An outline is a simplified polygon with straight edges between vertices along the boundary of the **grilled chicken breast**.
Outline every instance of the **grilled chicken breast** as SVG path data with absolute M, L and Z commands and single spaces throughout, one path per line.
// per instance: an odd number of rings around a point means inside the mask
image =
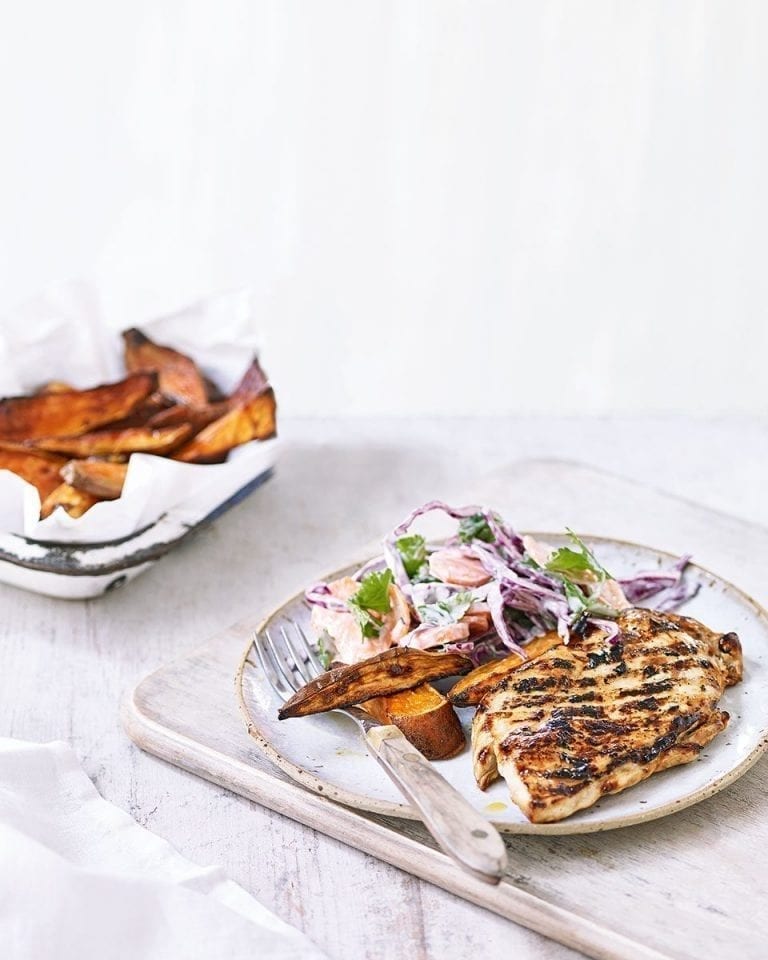
M 717 708 L 725 687 L 740 681 L 742 674 L 741 647 L 736 633 L 717 634 L 691 618 L 633 607 L 619 616 L 619 637 L 612 643 L 599 631 L 554 648 L 509 673 L 481 700 L 472 725 L 473 768 L 480 788 L 484 789 L 501 774 L 509 785 L 511 798 L 533 823 L 558 821 L 594 803 L 606 794 L 619 792 L 663 769 L 691 761 L 728 722 L 728 714 Z

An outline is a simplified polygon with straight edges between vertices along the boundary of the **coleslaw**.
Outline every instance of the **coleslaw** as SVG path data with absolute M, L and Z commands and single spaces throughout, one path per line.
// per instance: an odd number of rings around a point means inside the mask
M 622 610 L 652 601 L 655 610 L 673 610 L 697 594 L 700 584 L 685 574 L 691 558 L 684 555 L 668 569 L 643 572 L 623 579 L 613 577 L 578 536 L 568 529 L 566 546 L 555 547 L 515 532 L 496 511 L 476 506 L 454 507 L 435 499 L 413 510 L 383 542 L 383 556 L 372 559 L 350 577 L 312 585 L 305 593 L 321 655 L 351 663 L 397 645 L 461 651 L 478 663 L 514 652 L 525 658 L 525 645 L 536 636 L 555 630 L 566 645 L 573 636 L 599 627 L 610 642 L 619 636 L 616 620 Z M 437 510 L 459 522 L 455 535 L 442 543 L 431 543 L 410 529 L 419 517 Z

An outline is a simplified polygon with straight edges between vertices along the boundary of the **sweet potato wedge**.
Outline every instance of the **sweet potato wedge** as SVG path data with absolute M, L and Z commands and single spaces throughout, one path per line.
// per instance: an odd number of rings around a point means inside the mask
M 459 753 L 465 745 L 465 736 L 459 720 L 450 702 L 431 684 L 425 683 L 412 689 L 366 701 L 360 705 L 381 723 L 391 723 L 398 727 L 412 744 L 426 757 L 431 760 L 446 759 Z
M 253 439 L 253 426 L 246 412 L 238 408 L 227 413 L 207 426 L 196 436 L 173 454 L 173 459 L 185 462 L 204 464 L 222 462 L 232 448 Z
M 183 404 L 175 404 L 152 415 L 147 422 L 147 426 L 157 430 L 162 427 L 177 426 L 183 424 L 190 424 L 195 434 L 210 423 L 227 413 L 229 408 L 227 402 L 218 402 L 209 404 L 203 407 L 194 407 Z
M 71 392 L 76 389 L 70 384 L 64 381 L 58 380 L 51 380 L 41 385 L 35 392 L 37 394 L 58 394 Z
M 276 405 L 273 391 L 270 387 L 263 393 L 242 407 L 236 407 L 203 429 L 200 433 L 173 454 L 173 458 L 181 461 L 195 463 L 212 463 L 221 462 L 233 447 L 255 440 L 262 440 L 275 435 L 276 425 Z
M 105 500 L 117 499 L 121 494 L 128 467 L 126 464 L 100 460 L 71 460 L 61 468 L 60 476 L 66 483 L 80 491 Z
M 6 444 L 0 443 L 0 469 L 6 469 L 16 474 L 36 487 L 42 502 L 61 482 L 60 471 L 65 462 L 64 458 L 42 454 L 37 454 L 28 450 L 24 449 L 22 445 L 10 443 Z
M 155 391 L 139 405 L 127 416 L 109 423 L 109 429 L 118 430 L 139 427 L 155 427 L 150 421 L 154 416 L 171 407 L 172 403 L 165 398 L 159 391 Z
M 377 697 L 388 696 L 416 687 L 430 680 L 467 673 L 472 667 L 471 659 L 457 653 L 433 653 L 405 647 L 396 647 L 362 661 L 332 669 L 308 683 L 290 698 L 278 712 L 279 719 L 308 715 L 357 704 Z
M 245 409 L 251 421 L 253 430 L 253 439 L 262 440 L 267 439 L 276 435 L 276 401 L 273 389 L 269 386 L 264 392 L 255 397 L 246 404 Z
M 90 507 L 99 502 L 99 498 L 85 492 L 78 490 L 66 483 L 61 483 L 43 501 L 41 509 L 41 518 L 44 519 L 52 514 L 55 509 L 60 506 L 64 508 L 71 517 L 80 518 Z
M 123 332 L 126 368 L 130 372 L 153 371 L 158 374 L 160 392 L 174 402 L 196 406 L 204 406 L 209 398 L 204 377 L 194 361 L 189 357 L 172 348 L 156 344 L 139 330 L 133 328 Z
M 163 455 L 181 445 L 192 433 L 192 427 L 188 423 L 177 426 L 155 429 L 144 427 L 127 428 L 120 430 L 102 430 L 71 437 L 55 437 L 41 438 L 30 442 L 30 446 L 37 450 L 56 453 L 75 458 L 94 456 L 122 455 L 137 452 L 142 452 Z
M 231 408 L 244 405 L 267 391 L 269 387 L 268 378 L 261 368 L 257 358 L 254 358 L 235 389 L 227 400 Z
M 217 402 L 225 400 L 225 395 L 215 382 L 206 376 L 203 376 L 203 380 L 205 385 L 207 398 L 209 404 L 217 403 Z
M 133 374 L 120 382 L 99 386 L 88 390 L 38 394 L 33 396 L 7 398 L 0 401 L 0 440 L 26 440 L 47 437 L 76 436 L 127 416 L 156 389 L 156 374 Z
M 555 631 L 534 638 L 525 648 L 529 659 L 524 659 L 514 652 L 501 659 L 488 662 L 476 668 L 456 683 L 448 693 L 448 698 L 456 707 L 467 707 L 479 704 L 485 695 L 495 688 L 511 673 L 522 665 L 539 656 L 554 646 L 561 644 L 562 640 Z

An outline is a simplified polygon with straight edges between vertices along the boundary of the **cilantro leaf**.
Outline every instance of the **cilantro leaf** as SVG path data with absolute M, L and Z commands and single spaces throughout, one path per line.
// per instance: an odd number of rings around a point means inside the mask
M 568 536 L 571 540 L 588 559 L 592 566 L 593 570 L 604 578 L 612 579 L 611 575 L 599 562 L 593 553 L 586 545 L 570 528 L 566 528 Z
M 577 585 L 563 577 L 563 584 L 570 611 L 574 614 L 571 623 L 575 624 L 580 618 L 587 616 L 594 616 L 603 618 L 614 619 L 620 615 L 618 611 L 596 598 L 588 595 Z
M 332 660 L 332 651 L 335 647 L 335 642 L 325 628 L 317 639 L 317 656 L 324 669 L 328 669 Z
M 611 576 L 605 568 L 599 561 L 582 539 L 576 535 L 570 527 L 566 527 L 568 535 L 580 550 L 588 556 L 591 563 L 594 568 L 607 577 Z
M 353 604 L 351 599 L 348 604 L 362 633 L 363 638 L 376 638 L 380 635 L 381 629 L 381 624 L 368 610 L 359 607 Z
M 588 557 L 582 552 L 574 550 L 568 547 L 562 547 L 554 552 L 546 564 L 546 569 L 550 572 L 567 575 L 572 574 L 581 574 L 587 572 L 596 573 Z
M 556 550 L 545 565 L 545 569 L 560 579 L 572 614 L 571 624 L 574 628 L 591 616 L 613 619 L 618 615 L 617 611 L 607 605 L 598 598 L 600 588 L 610 576 L 586 545 L 573 531 L 567 528 L 568 536 L 576 548 L 563 547 Z M 587 584 L 586 590 L 582 585 Z
M 364 609 L 384 614 L 391 610 L 391 603 L 389 595 L 389 588 L 393 581 L 393 575 L 390 569 L 372 572 L 363 577 L 358 590 L 348 602 Z
M 373 638 L 379 636 L 381 629 L 379 618 L 373 617 L 373 613 L 385 614 L 391 611 L 391 603 L 389 595 L 389 587 L 393 581 L 393 576 L 391 570 L 387 569 L 383 571 L 375 571 L 363 577 L 359 589 L 347 602 L 348 607 L 355 617 L 364 638 Z
M 585 592 L 578 586 L 567 579 L 563 579 L 563 585 L 566 596 L 568 600 L 569 609 L 578 616 L 589 609 L 589 599 Z
M 461 620 L 475 599 L 471 591 L 462 591 L 456 593 L 444 600 L 429 604 L 418 606 L 417 611 L 422 622 L 438 626 L 453 624 Z
M 495 542 L 495 537 L 484 515 L 480 513 L 477 513 L 465 518 L 460 521 L 458 535 L 460 540 L 464 543 L 469 543 L 474 539 L 478 539 L 488 543 Z
M 426 541 L 424 537 L 418 534 L 400 537 L 396 542 L 396 546 L 402 558 L 405 571 L 410 579 L 418 578 L 422 579 L 429 574 L 427 556 Z
M 546 564 L 546 569 L 550 572 L 560 574 L 566 577 L 583 575 L 587 573 L 592 575 L 602 582 L 611 576 L 599 562 L 583 541 L 571 530 L 567 528 L 568 536 L 577 549 L 562 547 L 555 551 Z

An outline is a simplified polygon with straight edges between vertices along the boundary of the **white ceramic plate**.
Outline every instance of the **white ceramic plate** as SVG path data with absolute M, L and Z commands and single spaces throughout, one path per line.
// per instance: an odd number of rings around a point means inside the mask
M 499 779 L 483 793 L 474 782 L 469 747 L 457 757 L 436 764 L 443 775 L 477 808 L 502 830 L 511 833 L 563 834 L 592 832 L 616 828 L 664 816 L 709 797 L 745 773 L 768 746 L 768 710 L 763 698 L 768 687 L 768 613 L 740 590 L 704 569 L 693 566 L 691 571 L 703 583 L 698 595 L 679 611 L 699 619 L 715 631 L 737 631 L 744 647 L 745 681 L 725 692 L 720 705 L 732 715 L 728 727 L 691 763 L 661 773 L 620 794 L 603 798 L 598 804 L 556 824 L 531 824 L 509 799 L 505 782 Z M 394 816 L 413 818 L 417 817 L 376 762 L 369 755 L 353 721 L 338 713 L 277 721 L 278 700 L 258 668 L 255 655 L 250 647 L 245 651 L 238 677 L 240 701 L 251 734 L 278 767 L 308 788 L 354 808 Z M 618 577 L 668 564 L 674 557 L 648 547 L 589 536 L 586 540 L 604 565 Z M 287 617 L 308 627 L 309 608 L 300 594 L 276 610 L 259 628 L 278 628 Z M 459 711 L 468 741 L 473 708 Z M 558 535 L 539 533 L 534 535 L 555 544 L 563 541 Z M 329 580 L 358 568 L 357 564 L 328 576 Z

